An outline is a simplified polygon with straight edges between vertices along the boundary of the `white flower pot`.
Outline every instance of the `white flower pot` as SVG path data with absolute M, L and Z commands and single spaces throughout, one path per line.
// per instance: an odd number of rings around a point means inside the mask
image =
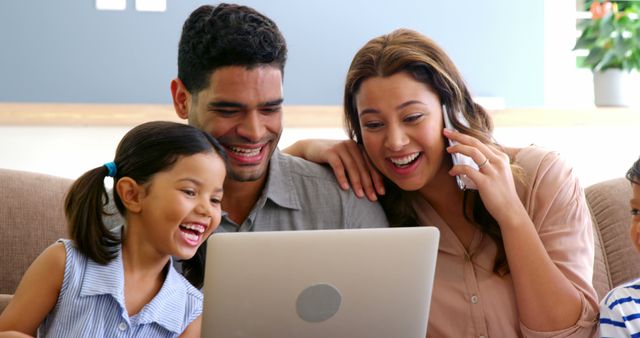
M 640 73 L 637 71 L 628 72 L 618 69 L 608 69 L 603 72 L 593 72 L 595 105 L 599 107 L 615 106 L 620 107 L 636 107 L 640 106 Z

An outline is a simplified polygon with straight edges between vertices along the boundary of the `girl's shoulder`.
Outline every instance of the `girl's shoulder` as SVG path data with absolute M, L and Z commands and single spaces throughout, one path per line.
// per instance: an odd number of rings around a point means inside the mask
M 39 263 L 47 265 L 53 268 L 61 268 L 63 271 L 66 262 L 67 256 L 67 249 L 64 243 L 59 240 L 52 244 L 44 250 L 37 259 L 36 261 L 40 261 Z

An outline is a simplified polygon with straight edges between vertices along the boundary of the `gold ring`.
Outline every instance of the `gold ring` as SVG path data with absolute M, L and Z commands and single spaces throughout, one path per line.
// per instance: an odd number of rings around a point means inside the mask
M 482 163 L 478 165 L 478 169 L 479 169 L 487 165 L 488 163 L 488 158 L 485 158 L 484 162 L 482 162 Z

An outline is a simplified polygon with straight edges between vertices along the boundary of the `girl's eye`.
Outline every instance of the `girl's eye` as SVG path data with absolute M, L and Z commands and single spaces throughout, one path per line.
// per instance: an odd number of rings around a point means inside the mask
M 632 208 L 631 211 L 631 215 L 634 216 L 640 216 L 640 209 L 634 208 Z
M 196 195 L 195 191 L 188 189 L 182 189 L 182 192 L 191 197 L 192 197 Z
M 210 200 L 212 204 L 219 204 L 221 203 L 221 199 L 217 198 L 213 198 Z

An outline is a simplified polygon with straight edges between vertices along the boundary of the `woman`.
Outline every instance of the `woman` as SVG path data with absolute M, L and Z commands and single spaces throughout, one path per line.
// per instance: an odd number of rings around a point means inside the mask
M 442 231 L 428 333 L 435 337 L 588 337 L 596 333 L 597 296 L 591 284 L 594 248 L 590 215 L 578 179 L 556 153 L 533 147 L 519 149 L 502 147 L 492 140 L 492 121 L 485 110 L 474 102 L 460 74 L 448 56 L 433 41 L 414 31 L 401 29 L 371 40 L 355 55 L 347 75 L 344 100 L 346 124 L 352 141 L 343 142 L 327 151 L 327 143 L 303 141 L 295 144 L 286 151 L 320 162 L 331 162 L 344 184 L 344 167 L 360 168 L 349 172 L 350 178 L 362 176 L 368 162 L 384 176 L 384 194 L 380 199 L 391 224 L 436 226 Z M 451 154 L 468 155 L 480 169 L 465 165 L 453 165 Z M 460 190 L 455 175 L 465 176 L 478 190 Z M 456 131 L 444 128 L 443 113 L 448 115 Z M 365 159 L 359 158 L 358 145 L 365 151 Z

